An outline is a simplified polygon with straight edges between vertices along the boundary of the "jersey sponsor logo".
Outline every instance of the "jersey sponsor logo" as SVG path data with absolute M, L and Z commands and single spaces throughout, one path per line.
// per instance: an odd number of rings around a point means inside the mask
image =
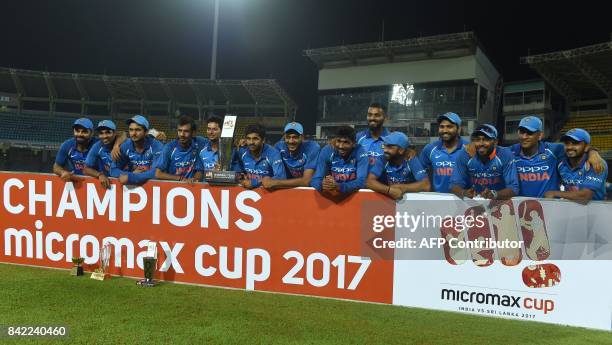
M 517 167 L 518 172 L 521 173 L 534 173 L 547 171 L 549 170 L 549 166 L 548 165 L 545 165 L 541 166 L 521 166 Z
M 497 172 L 495 173 L 485 172 L 476 172 L 470 169 L 471 175 L 475 178 L 492 178 L 500 176 L 501 175 Z
M 344 174 L 352 172 L 356 170 L 356 168 L 352 167 L 332 167 L 331 169 L 332 171 L 337 173 Z
M 455 166 L 455 162 L 453 161 L 438 161 L 440 162 L 435 162 L 435 165 L 438 167 L 453 167 Z

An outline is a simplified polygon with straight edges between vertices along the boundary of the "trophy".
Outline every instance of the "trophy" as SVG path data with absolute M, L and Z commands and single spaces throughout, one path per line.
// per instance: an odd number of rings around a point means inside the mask
M 84 274 L 83 271 L 82 263 L 84 262 L 84 258 L 80 257 L 74 257 L 73 256 L 72 261 L 74 265 L 71 270 L 70 273 L 70 275 L 77 276 L 81 276 Z
M 110 274 L 106 272 L 108 268 L 110 260 L 111 251 L 111 247 L 110 243 L 106 243 L 100 248 L 99 255 L 99 268 L 95 269 L 90 278 L 93 279 L 102 281 L 110 278 Z
M 147 245 L 147 252 L 145 257 L 143 257 L 143 261 L 144 279 L 137 281 L 137 285 L 148 287 L 152 287 L 157 284 L 154 280 L 154 273 L 157 268 L 157 250 L 156 242 L 149 241 Z
M 233 137 L 235 126 L 236 126 L 237 116 L 233 115 L 226 115 L 224 119 L 222 131 L 218 146 L 218 163 L 220 167 L 220 171 L 215 170 L 211 171 L 206 171 L 203 179 L 211 185 L 236 185 L 238 181 L 236 172 L 230 170 L 233 144 Z

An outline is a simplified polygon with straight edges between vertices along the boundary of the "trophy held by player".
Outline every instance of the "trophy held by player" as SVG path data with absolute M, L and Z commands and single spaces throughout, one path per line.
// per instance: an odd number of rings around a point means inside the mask
M 231 115 L 225 115 L 223 125 L 221 136 L 219 139 L 218 148 L 218 164 L 221 168 L 218 170 L 206 171 L 204 175 L 204 180 L 211 185 L 236 185 L 238 182 L 237 174 L 233 171 L 231 171 L 231 162 L 233 143 L 233 137 L 235 126 L 236 126 L 237 116 Z

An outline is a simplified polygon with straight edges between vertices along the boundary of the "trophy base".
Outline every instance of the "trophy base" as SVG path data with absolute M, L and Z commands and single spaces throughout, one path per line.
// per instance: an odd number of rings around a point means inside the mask
M 91 275 L 91 279 L 102 281 L 110 279 L 110 274 L 102 272 L 98 272 L 94 271 Z
M 238 185 L 238 178 L 236 172 L 230 171 L 207 171 L 204 176 L 204 180 L 211 185 Z
M 153 287 L 157 285 L 158 284 L 156 281 L 147 279 L 143 279 L 136 282 L 136 284 L 140 286 L 147 287 Z
M 79 266 L 75 266 L 74 268 L 73 266 L 70 272 L 70 275 L 75 276 L 80 276 L 84 275 L 83 268 L 84 267 Z

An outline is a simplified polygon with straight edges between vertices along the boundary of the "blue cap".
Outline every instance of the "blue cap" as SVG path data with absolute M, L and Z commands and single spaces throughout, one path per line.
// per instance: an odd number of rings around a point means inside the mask
M 99 122 L 96 128 L 97 129 L 106 128 L 110 129 L 114 131 L 116 130 L 116 126 L 114 122 L 110 120 L 103 120 Z
M 530 115 L 523 118 L 520 121 L 518 128 L 522 128 L 526 129 L 531 132 L 535 132 L 542 131 L 543 127 L 542 121 L 538 117 Z
M 300 123 L 296 122 L 291 122 L 287 124 L 284 129 L 284 133 L 286 133 L 291 130 L 296 131 L 299 135 L 303 135 L 303 127 Z
M 137 124 L 143 126 L 147 131 L 149 128 L 149 123 L 147 119 L 144 116 L 140 115 L 136 115 L 126 121 L 127 126 L 128 125 L 133 122 Z
M 77 126 L 80 126 L 84 128 L 89 130 L 93 130 L 94 127 L 92 122 L 90 119 L 86 118 L 78 118 L 73 124 L 73 128 Z
M 382 139 L 385 145 L 395 145 L 405 149 L 409 146 L 410 143 L 408 137 L 403 133 L 396 131 L 395 131 L 386 136 L 382 137 Z
M 437 122 L 439 123 L 443 120 L 447 120 L 453 123 L 459 127 L 461 127 L 461 119 L 458 114 L 451 112 L 449 112 L 442 115 L 441 115 L 437 118 Z
M 584 141 L 586 144 L 590 144 L 590 135 L 586 130 L 579 128 L 574 128 L 565 133 L 561 138 L 561 141 L 565 141 L 568 138 L 578 142 Z
M 475 129 L 471 135 L 472 137 L 477 136 L 481 134 L 489 138 L 490 139 L 497 139 L 498 135 L 497 129 L 493 126 L 489 124 L 484 124 L 479 126 Z

